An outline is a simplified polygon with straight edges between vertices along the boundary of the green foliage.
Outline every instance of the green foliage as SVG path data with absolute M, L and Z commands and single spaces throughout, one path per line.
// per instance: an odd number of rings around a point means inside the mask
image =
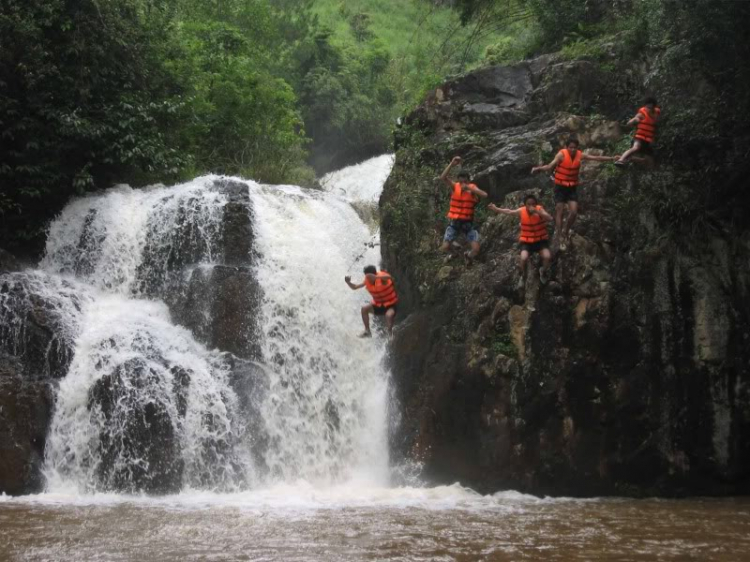
M 485 49 L 501 36 L 494 30 L 474 25 L 463 26 L 458 12 L 441 3 L 419 0 L 317 0 L 312 7 L 323 23 L 332 29 L 331 42 L 348 48 L 368 50 L 372 42 L 381 45 L 388 53 L 387 71 L 382 77 L 392 90 L 397 110 L 402 112 L 421 102 L 426 92 L 433 88 L 448 75 L 463 72 L 480 61 Z M 395 118 L 397 111 L 391 111 L 391 119 Z
M 168 142 L 165 132 L 175 124 L 179 101 L 167 94 L 173 83 L 158 62 L 165 46 L 164 37 L 169 34 L 168 14 L 172 4 L 165 2 L 158 8 L 145 0 L 100 3 L 89 0 L 75 2 L 60 0 L 5 0 L 0 15 L 0 35 L 4 40 L 0 53 L 0 168 L 2 235 L 31 239 L 41 231 L 42 224 L 37 221 L 28 221 L 24 215 L 27 209 L 35 208 L 38 215 L 47 216 L 69 196 L 115 180 L 139 177 L 153 173 L 168 179 L 187 162 Z
M 503 355 L 507 357 L 516 358 L 518 354 L 517 349 L 510 336 L 507 332 L 501 334 L 497 334 L 491 345 L 492 352 L 497 355 Z
M 180 112 L 182 127 L 180 143 L 188 153 L 193 154 L 198 169 L 226 173 L 238 173 L 269 182 L 281 182 L 288 178 L 290 170 L 304 162 L 305 137 L 302 119 L 296 105 L 296 95 L 289 84 L 265 70 L 253 54 L 257 46 L 247 39 L 247 30 L 222 22 L 184 24 L 179 29 L 177 51 L 180 55 L 169 62 L 170 67 L 185 85 L 184 102 Z
M 598 59 L 603 57 L 605 53 L 598 41 L 578 38 L 564 45 L 560 52 L 561 56 L 565 59 L 571 60 L 580 59 Z

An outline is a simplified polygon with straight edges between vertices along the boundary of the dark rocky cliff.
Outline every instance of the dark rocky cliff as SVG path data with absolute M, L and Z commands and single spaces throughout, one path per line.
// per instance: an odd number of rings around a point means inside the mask
M 569 134 L 576 133 L 585 149 L 619 154 L 630 142 L 620 123 L 634 114 L 644 85 L 659 95 L 668 78 L 643 64 L 619 68 L 616 80 L 597 63 L 543 58 L 514 66 L 488 68 L 443 84 L 406 119 L 394 168 L 381 199 L 383 251 L 386 268 L 396 277 L 405 304 L 392 351 L 394 398 L 401 415 L 390 431 L 393 461 L 421 463 L 423 475 L 433 482 L 460 482 L 486 492 L 510 488 L 533 493 L 560 495 L 732 494 L 750 492 L 750 233 L 742 209 L 747 207 L 747 194 L 736 159 L 706 184 L 706 164 L 687 162 L 664 141 L 655 172 L 634 166 L 622 172 L 609 164 L 584 164 L 580 194 L 581 211 L 568 252 L 553 254 L 553 280 L 546 286 L 539 285 L 536 262 L 532 259 L 525 291 L 516 290 L 518 219 L 479 212 L 482 251 L 473 266 L 444 261 L 437 251 L 446 222 L 448 190 L 435 178 L 456 154 L 494 202 L 517 208 L 524 192 L 535 191 L 548 211 L 554 210 L 550 179 L 528 174 L 532 166 L 549 162 Z M 690 206 L 703 191 L 723 189 L 724 209 Z M 694 76 L 695 89 L 670 95 L 690 107 L 708 86 Z M 714 172 L 739 150 L 710 156 Z M 736 147 L 747 145 L 747 138 L 733 138 Z M 699 146 L 692 156 L 706 155 Z

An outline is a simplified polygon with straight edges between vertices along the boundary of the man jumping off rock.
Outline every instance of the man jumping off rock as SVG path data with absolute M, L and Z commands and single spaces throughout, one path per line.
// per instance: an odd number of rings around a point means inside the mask
M 372 312 L 377 316 L 385 316 L 388 335 L 392 336 L 394 322 L 397 309 L 398 298 L 392 277 L 382 269 L 379 273 L 374 265 L 369 265 L 364 268 L 364 282 L 355 285 L 351 281 L 351 276 L 345 276 L 345 281 L 352 290 L 357 290 L 365 287 L 373 298 L 372 302 L 363 306 L 361 310 L 362 319 L 365 330 L 359 337 L 371 337 L 370 322 L 369 316 Z
M 466 259 L 469 264 L 477 255 L 480 249 L 479 236 L 474 224 L 474 215 L 475 207 L 480 198 L 487 198 L 487 193 L 480 189 L 474 184 L 470 182 L 470 175 L 463 171 L 459 173 L 455 183 L 449 179 L 448 174 L 453 166 L 460 164 L 461 158 L 456 156 L 451 161 L 439 178 L 452 189 L 449 210 L 447 216 L 451 221 L 445 232 L 444 239 L 440 249 L 445 252 L 450 251 L 451 243 L 462 233 L 470 243 L 471 249 L 464 254 Z
M 520 235 L 519 240 L 521 249 L 519 266 L 520 270 L 520 276 L 517 288 L 522 289 L 525 283 L 526 264 L 531 253 L 540 252 L 543 264 L 539 271 L 541 284 L 546 284 L 549 279 L 551 257 L 546 223 L 552 221 L 552 217 L 546 212 L 542 206 L 537 204 L 536 196 L 532 194 L 526 194 L 523 206 L 517 209 L 511 209 L 499 208 L 492 203 L 487 207 L 491 210 L 500 214 L 520 216 Z
M 640 156 L 644 156 L 650 167 L 653 165 L 653 149 L 652 144 L 655 138 L 656 128 L 661 116 L 661 110 L 654 97 L 647 97 L 644 101 L 644 106 L 640 108 L 635 116 L 627 122 L 628 126 L 636 125 L 636 131 L 631 146 L 615 163 L 618 166 L 625 166 L 628 159 L 636 153 Z
M 560 150 L 549 164 L 532 168 L 531 173 L 548 172 L 554 168 L 555 230 L 555 234 L 559 242 L 561 251 L 565 251 L 569 243 L 571 228 L 576 219 L 578 211 L 578 205 L 577 188 L 579 184 L 579 177 L 581 162 L 585 160 L 602 162 L 615 161 L 617 157 L 598 156 L 585 154 L 579 149 L 579 141 L 571 137 L 567 142 L 566 148 Z M 563 213 L 566 206 L 568 207 L 568 215 L 564 226 L 562 225 Z

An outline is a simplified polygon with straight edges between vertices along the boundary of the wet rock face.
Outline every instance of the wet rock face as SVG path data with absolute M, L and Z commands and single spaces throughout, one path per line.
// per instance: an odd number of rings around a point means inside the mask
M 258 352 L 257 331 L 255 320 L 260 297 L 259 288 L 251 269 L 253 258 L 253 234 L 251 218 L 251 207 L 247 184 L 229 180 L 217 180 L 213 187 L 228 197 L 228 202 L 224 208 L 220 238 L 220 252 L 217 265 L 199 266 L 189 259 L 179 260 L 171 274 L 174 281 L 172 290 L 161 290 L 158 295 L 166 301 L 176 321 L 191 330 L 199 340 L 211 348 L 217 348 L 245 358 L 256 357 Z
M 17 259 L 10 253 L 0 248 L 0 273 L 17 271 L 21 269 L 21 266 Z
M 610 151 L 623 134 L 615 119 L 590 116 L 593 101 L 587 92 L 598 83 L 597 70 L 588 63 L 557 63 L 548 58 L 506 69 L 488 69 L 444 85 L 406 121 L 421 134 L 399 151 L 381 201 L 384 264 L 397 280 L 405 311 L 391 349 L 394 395 L 401 409 L 398 426 L 391 428 L 391 446 L 394 462 L 419 461 L 432 482 L 460 482 L 486 492 L 510 488 L 534 493 L 560 495 L 736 494 L 750 492 L 750 299 L 750 234 L 737 226 L 736 232 L 714 231 L 689 239 L 672 240 L 648 207 L 633 209 L 622 205 L 630 194 L 647 188 L 652 176 L 644 171 L 615 172 L 608 164 L 585 163 L 579 195 L 581 209 L 567 253 L 553 252 L 552 281 L 540 286 L 537 257 L 531 259 L 525 288 L 518 290 L 518 218 L 480 214 L 482 250 L 475 265 L 446 264 L 436 251 L 445 227 L 448 190 L 433 179 L 454 155 L 461 155 L 478 183 L 499 206 L 518 207 L 525 191 L 535 191 L 548 212 L 554 209 L 549 178 L 529 175 L 531 166 L 549 162 L 565 137 L 574 131 L 588 150 Z M 476 121 L 477 103 L 484 115 L 514 111 L 514 122 Z M 568 113 L 575 106 L 582 114 Z
M 22 273 L 0 273 L 0 492 L 12 495 L 37 492 L 43 488 L 42 467 L 46 434 L 51 419 L 56 381 L 66 373 L 72 356 L 72 329 L 66 322 L 69 316 L 64 310 L 75 311 L 81 304 L 73 295 L 73 288 L 64 284 L 60 298 L 48 298 L 45 276 Z M 17 263 L 11 255 L 3 255 L 3 267 Z
M 149 366 L 139 359 L 133 359 L 118 366 L 112 374 L 103 376 L 92 388 L 89 397 L 89 410 L 96 412 L 105 419 L 98 443 L 101 455 L 101 462 L 97 468 L 97 478 L 103 489 L 124 492 L 168 493 L 179 491 L 182 483 L 183 464 L 178 444 L 177 428 L 173 424 L 174 418 L 167 409 L 169 405 L 158 400 L 144 401 L 140 396 L 146 387 L 159 385 L 159 375 L 150 371 Z M 174 391 L 178 411 L 184 418 L 186 406 L 186 393 L 190 380 L 189 373 L 181 372 L 175 375 Z
M 47 429 L 50 421 L 54 396 L 52 387 L 48 381 L 28 379 L 23 374 L 23 365 L 5 355 L 0 355 L 0 493 L 11 495 L 40 492 L 44 484 L 41 472 L 44 455 L 44 447 Z

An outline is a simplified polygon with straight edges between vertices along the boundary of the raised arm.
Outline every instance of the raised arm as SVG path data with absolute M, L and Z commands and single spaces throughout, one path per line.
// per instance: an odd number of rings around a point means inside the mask
M 346 275 L 345 280 L 346 284 L 353 290 L 357 290 L 362 288 L 365 286 L 364 282 L 359 284 L 353 284 L 351 281 L 351 277 Z
M 520 209 L 514 209 L 500 208 L 493 204 L 495 203 L 490 203 L 487 208 L 498 214 L 511 215 L 520 215 Z
M 542 171 L 547 172 L 551 170 L 557 166 L 563 158 L 562 154 L 558 151 L 553 160 L 549 164 L 540 166 L 533 167 L 531 171 L 532 174 Z
M 461 158 L 456 155 L 451 161 L 440 176 L 440 179 L 450 187 L 453 187 L 453 182 L 448 176 L 450 171 L 453 166 L 460 164 Z

